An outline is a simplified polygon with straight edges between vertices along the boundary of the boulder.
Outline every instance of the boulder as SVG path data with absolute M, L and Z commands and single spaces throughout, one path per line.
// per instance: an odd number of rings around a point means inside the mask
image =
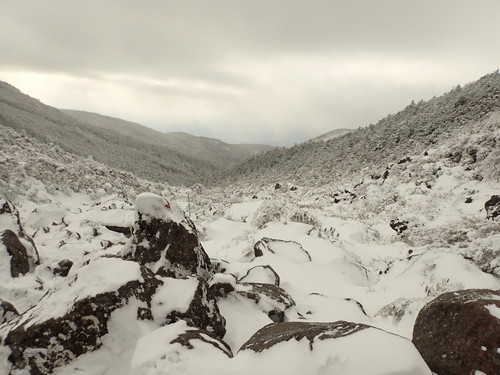
M 66 277 L 68 274 L 73 265 L 73 261 L 66 259 L 65 259 L 58 262 L 56 267 L 53 270 L 53 274 L 56 276 Z
M 240 278 L 239 282 L 253 282 L 269 284 L 273 284 L 279 287 L 280 283 L 280 277 L 272 267 L 268 265 L 259 265 L 249 269 L 244 276 Z
M 486 203 L 485 201 L 484 207 L 487 214 L 487 219 L 490 219 L 495 220 L 496 217 L 500 215 L 500 196 L 498 195 L 493 195 Z
M 230 348 L 224 341 L 205 331 L 188 326 L 183 320 L 173 324 L 161 327 L 142 337 L 138 341 L 131 359 L 130 374 L 139 375 L 177 373 L 206 374 L 214 374 L 228 369 L 223 365 L 233 356 Z
M 0 325 L 2 324 L 10 321 L 19 315 L 18 311 L 16 309 L 10 302 L 0 299 Z
M 401 221 L 396 219 L 397 220 L 391 220 L 390 225 L 390 226 L 393 230 L 397 232 L 398 235 L 403 233 L 404 231 L 408 229 L 408 226 L 409 222 L 404 220 Z
M 236 289 L 236 285 L 238 281 L 233 274 L 215 273 L 209 281 L 209 287 L 212 294 L 216 299 L 224 298 L 225 297 Z
M 186 321 L 190 326 L 198 328 L 208 332 L 216 337 L 221 338 L 225 335 L 225 321 L 220 313 L 211 291 L 206 280 L 198 276 L 191 276 L 180 279 L 165 277 L 159 278 L 163 283 L 152 297 L 151 304 L 152 317 L 158 325 L 171 324 L 181 320 Z
M 311 261 L 311 257 L 309 253 L 301 246 L 301 244 L 294 241 L 287 241 L 283 240 L 264 237 L 254 245 L 254 253 L 255 257 L 263 256 L 264 254 L 269 253 L 274 254 L 287 259 L 291 261 L 300 263 L 305 262 Z
M 285 319 L 285 311 L 295 305 L 295 303 L 290 295 L 283 289 L 273 284 L 255 283 L 241 283 L 237 285 L 236 293 L 255 302 L 261 311 L 265 313 L 273 322 L 283 322 Z
M 23 369 L 33 375 L 47 374 L 82 354 L 96 350 L 101 346 L 103 337 L 108 333 L 108 322 L 115 311 L 134 301 L 133 306 L 137 305 L 137 316 L 140 308 L 145 310 L 151 306 L 151 297 L 161 283 L 150 270 L 136 263 L 114 258 L 103 258 L 92 262 L 75 272 L 72 277 L 64 279 L 56 287 L 45 294 L 38 304 L 2 327 L 0 334 L 3 338 L 3 345 L 8 346 L 11 352 L 8 358 L 14 370 Z
M 404 338 L 367 325 L 344 321 L 334 322 L 296 322 L 272 323 L 260 329 L 242 346 L 235 358 L 241 361 L 253 359 L 252 366 L 253 373 L 264 374 L 282 373 L 323 374 L 364 374 L 377 375 L 396 374 L 431 375 L 430 371 L 411 342 Z M 279 371 L 276 372 L 276 358 L 280 358 L 284 361 L 279 363 Z
M 0 198 L 0 228 L 3 230 L 9 230 L 15 233 L 18 238 L 19 242 L 21 242 L 26 251 L 29 267 L 29 272 L 32 272 L 36 266 L 40 264 L 40 258 L 37 249 L 33 240 L 25 231 L 21 223 L 19 212 L 11 202 L 4 198 Z
M 8 229 L 0 233 L 0 252 L 5 254 L 0 255 L 1 259 L 11 259 L 7 262 L 3 262 L 4 264 L 0 266 L 0 271 L 3 273 L 10 272 L 10 277 L 19 277 L 26 274 L 30 271 L 30 265 L 26 249 L 17 236 L 12 230 Z
M 500 347 L 500 291 L 482 289 L 471 289 L 442 294 L 421 309 L 415 323 L 413 333 L 413 342 L 432 371 L 439 374 L 456 375 L 464 375 L 473 374 L 477 371 L 488 374 L 497 374 L 500 367 L 500 359 L 498 351 Z
M 185 216 L 184 212 L 160 196 L 150 193 L 143 193 L 137 196 L 135 204 L 136 208 L 136 214 L 132 237 L 122 254 L 123 259 L 137 262 L 162 276 L 181 278 L 187 276 L 196 275 L 209 279 L 213 273 L 210 260 L 199 241 L 194 223 Z

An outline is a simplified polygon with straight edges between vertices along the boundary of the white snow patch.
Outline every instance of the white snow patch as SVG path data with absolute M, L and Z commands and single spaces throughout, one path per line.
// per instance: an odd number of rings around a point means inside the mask
M 497 306 L 493 304 L 489 305 L 487 305 L 484 307 L 488 310 L 491 315 L 500 320 L 500 308 Z
M 183 279 L 178 279 L 162 277 L 163 285 L 158 288 L 151 301 L 151 309 L 154 320 L 160 322 L 164 321 L 168 314 L 173 311 L 177 311 L 183 313 L 188 310 L 199 284 L 198 278 L 190 277 Z

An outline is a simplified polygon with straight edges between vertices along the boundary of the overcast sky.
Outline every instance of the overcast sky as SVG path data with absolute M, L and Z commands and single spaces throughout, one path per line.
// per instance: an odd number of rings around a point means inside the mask
M 0 0 L 0 80 L 6 81 L 45 103 L 60 108 L 79 109 L 130 120 L 163 131 L 181 131 L 218 138 L 233 143 L 263 143 L 288 146 L 334 129 L 365 126 L 401 109 L 411 102 L 439 95 L 458 84 L 462 85 L 500 68 L 500 0 L 342 0 L 278 0 L 197 0 L 162 1 L 96 0 L 77 1 L 65 0 L 26 1 L 22 0 Z

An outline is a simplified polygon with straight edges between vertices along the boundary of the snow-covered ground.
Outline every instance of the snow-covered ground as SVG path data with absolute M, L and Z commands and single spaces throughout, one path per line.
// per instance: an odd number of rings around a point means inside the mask
M 404 164 L 392 166 L 387 179 L 364 179 L 359 186 L 330 186 L 312 189 L 299 186 L 297 190 L 276 189 L 272 186 L 208 190 L 173 188 L 156 191 L 185 210 L 196 225 L 202 245 L 212 261 L 224 265 L 224 275 L 232 274 L 236 280 L 269 283 L 275 277 L 264 266 L 270 266 L 280 278 L 280 285 L 293 299 L 296 305 L 286 310 L 286 321 L 315 322 L 345 321 L 366 324 L 398 335 L 389 337 L 372 328 L 334 342 L 319 343 L 311 353 L 304 341 L 292 341 L 262 353 L 238 350 L 259 329 L 272 322 L 262 311 L 267 308 L 236 295 L 219 301 L 219 308 L 226 321 L 225 341 L 235 355 L 232 359 L 202 342 L 192 351 L 170 343 L 179 333 L 190 329 L 182 321 L 162 327 L 134 318 L 132 310 L 122 309 L 110 319 L 110 329 L 99 350 L 81 356 L 71 363 L 56 370 L 56 374 L 154 374 L 239 373 L 325 374 L 330 373 L 355 374 L 430 374 L 411 342 L 413 325 L 420 309 L 429 301 L 443 292 L 472 288 L 500 289 L 500 223 L 485 218 L 484 202 L 500 191 L 500 183 L 485 172 L 483 180 L 476 178 L 477 170 L 469 170 L 463 165 L 447 164 L 439 154 L 445 151 L 435 149 Z M 115 269 L 101 270 L 107 265 L 114 268 L 112 260 L 96 261 L 104 257 L 120 254 L 129 239 L 123 234 L 109 230 L 105 226 L 133 226 L 135 211 L 132 188 L 113 189 L 113 176 L 104 189 L 88 183 L 86 192 L 75 192 L 68 189 L 55 190 L 53 180 L 43 180 L 40 175 L 22 172 L 28 160 L 22 150 L 12 148 L 1 162 L 4 167 L 10 162 L 19 163 L 21 176 L 5 181 L 3 190 L 19 211 L 22 225 L 37 245 L 41 264 L 32 272 L 18 278 L 12 278 L 4 272 L 0 276 L 0 298 L 10 302 L 22 313 L 35 306 L 48 291 L 64 290 L 67 280 L 50 272 L 60 260 L 70 259 L 74 264 L 68 277 L 76 275 L 82 267 L 94 266 L 96 274 L 107 274 L 101 279 L 78 279 L 85 294 L 136 277 L 137 270 L 117 263 Z M 156 298 L 171 298 L 182 307 L 195 288 L 192 282 L 170 282 Z M 0 373 L 7 371 L 9 350 L 0 346 Z M 391 221 L 407 221 L 408 229 L 399 234 L 389 226 Z M 66 301 L 54 300 L 53 314 L 60 314 Z M 254 245 L 262 240 L 263 256 L 255 257 Z M 66 298 L 76 300 L 75 289 L 68 290 Z M 57 173 L 62 174 L 71 166 L 67 165 Z M 354 198 L 344 190 L 355 192 Z M 274 303 L 260 300 L 259 304 Z

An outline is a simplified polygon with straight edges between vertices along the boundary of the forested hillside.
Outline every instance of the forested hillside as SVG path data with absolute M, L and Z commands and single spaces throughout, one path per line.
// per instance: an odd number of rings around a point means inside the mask
M 136 140 L 168 148 L 181 154 L 185 154 L 211 163 L 220 168 L 225 169 L 238 163 L 258 153 L 270 150 L 272 146 L 249 144 L 229 144 L 216 139 L 205 137 L 196 136 L 182 132 L 173 132 L 163 133 L 135 123 L 99 114 L 73 110 L 63 110 L 61 111 L 85 123 L 102 129 L 116 131 L 125 136 L 130 137 Z
M 309 142 L 300 144 L 290 148 L 278 148 L 270 152 L 254 157 L 225 173 L 221 179 L 223 183 L 240 182 L 246 184 L 266 184 L 286 181 L 293 184 L 316 186 L 330 183 L 346 177 L 357 175 L 361 172 L 370 174 L 375 178 L 383 177 L 384 169 L 391 163 L 396 163 L 414 154 L 424 153 L 428 148 L 460 133 L 470 125 L 484 119 L 493 112 L 500 110 L 500 75 L 497 71 L 463 87 L 458 86 L 442 96 L 429 100 L 411 104 L 397 114 L 389 115 L 377 123 L 340 137 L 321 142 Z M 475 152 L 472 148 L 470 152 L 473 158 Z

